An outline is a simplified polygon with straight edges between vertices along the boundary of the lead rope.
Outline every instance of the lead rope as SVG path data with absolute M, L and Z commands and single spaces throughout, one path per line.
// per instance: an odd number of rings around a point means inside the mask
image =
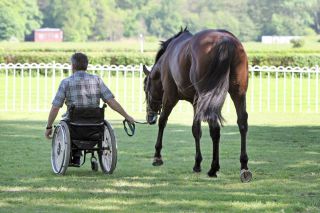
M 129 123 L 128 120 L 123 120 L 123 123 L 124 129 L 126 133 L 129 137 L 132 137 L 135 133 L 135 123 L 140 124 L 148 124 L 148 122 L 142 122 L 136 121 L 133 123 Z

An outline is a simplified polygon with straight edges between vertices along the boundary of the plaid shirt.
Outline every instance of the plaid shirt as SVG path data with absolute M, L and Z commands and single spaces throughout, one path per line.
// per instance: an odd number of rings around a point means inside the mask
M 55 97 L 52 103 L 53 106 L 58 107 L 62 107 L 64 102 L 65 102 L 68 108 L 73 104 L 77 107 L 99 107 L 100 103 L 100 97 L 105 103 L 108 99 L 115 98 L 111 92 L 105 84 L 101 78 L 95 75 L 91 75 L 84 71 L 76 71 L 73 75 L 61 81 L 59 88 Z

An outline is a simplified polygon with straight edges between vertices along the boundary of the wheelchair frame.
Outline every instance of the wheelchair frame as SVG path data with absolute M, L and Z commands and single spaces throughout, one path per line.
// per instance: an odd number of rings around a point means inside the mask
M 98 163 L 94 153 L 97 152 L 100 165 L 102 171 L 106 174 L 112 174 L 116 167 L 117 161 L 117 144 L 113 129 L 109 122 L 105 121 L 100 124 L 82 124 L 72 123 L 67 121 L 61 120 L 57 126 L 55 127 L 52 141 L 51 162 L 52 168 L 54 173 L 64 175 L 66 171 L 69 166 L 76 166 L 71 163 L 71 155 L 73 150 L 84 152 L 84 157 L 83 161 L 81 165 L 85 163 L 86 158 L 86 154 L 91 153 L 91 167 L 93 171 L 98 171 Z M 80 126 L 84 127 L 101 126 L 103 125 L 104 128 L 103 133 L 103 137 L 99 140 L 95 141 L 77 140 L 73 140 L 70 135 L 70 130 L 69 125 Z

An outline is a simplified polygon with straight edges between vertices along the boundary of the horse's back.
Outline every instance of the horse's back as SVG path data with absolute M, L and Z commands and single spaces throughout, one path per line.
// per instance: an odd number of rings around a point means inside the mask
M 244 49 L 239 39 L 230 32 L 225 30 L 205 30 L 199 32 L 193 36 L 192 40 L 190 40 L 190 43 L 191 49 L 194 53 L 195 56 L 196 54 L 199 58 L 204 55 L 209 54 L 216 44 L 223 40 L 228 40 L 234 44 L 236 51 L 240 52 L 244 52 Z

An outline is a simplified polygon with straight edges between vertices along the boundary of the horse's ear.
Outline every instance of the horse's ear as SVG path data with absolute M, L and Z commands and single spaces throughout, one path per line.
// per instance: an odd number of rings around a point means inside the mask
M 144 64 L 143 67 L 143 71 L 147 77 L 150 73 L 150 72 Z

